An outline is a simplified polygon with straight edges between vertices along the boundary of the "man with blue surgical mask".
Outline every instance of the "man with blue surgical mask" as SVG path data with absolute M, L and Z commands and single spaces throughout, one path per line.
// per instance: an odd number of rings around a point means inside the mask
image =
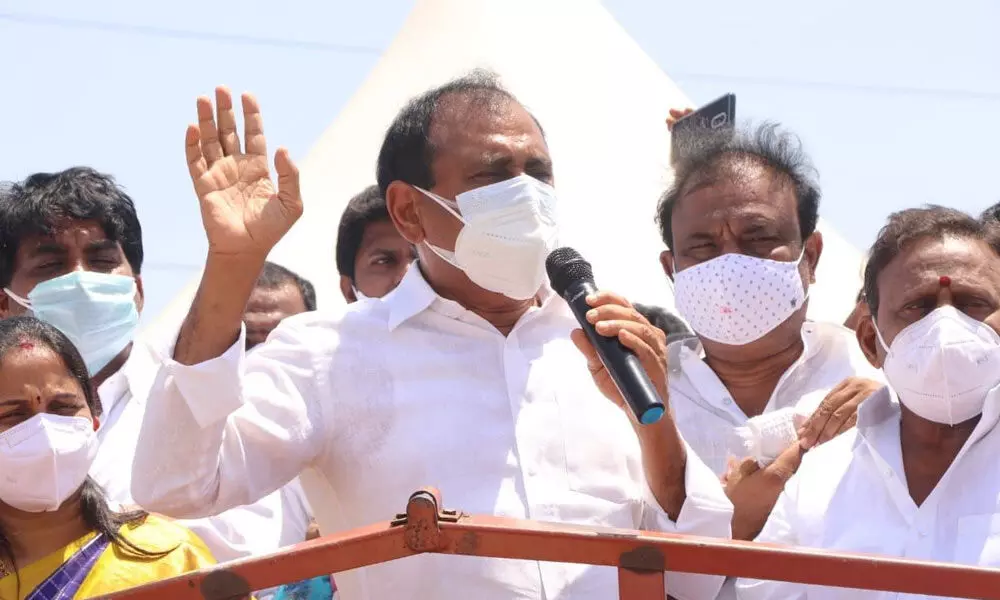
M 796 137 L 768 124 L 725 137 L 709 135 L 694 140 L 677 161 L 674 185 L 661 197 L 657 217 L 666 249 L 660 257 L 665 273 L 673 280 L 678 313 L 690 324 L 698 339 L 676 342 L 669 347 L 670 398 L 681 432 L 702 459 L 723 478 L 734 506 L 733 537 L 750 540 L 760 531 L 784 484 L 798 466 L 801 453 L 854 426 L 858 405 L 882 384 L 882 375 L 867 362 L 850 330 L 838 324 L 807 321 L 808 296 L 824 246 L 817 228 L 820 193 L 815 171 Z
M 250 94 L 242 97 L 246 140 L 237 138 L 232 98 L 225 88 L 216 89 L 215 110 L 209 98 L 198 99 L 198 123 L 187 130 L 187 160 L 202 211 L 210 250 L 200 290 L 152 395 L 134 467 L 133 492 L 145 507 L 173 516 L 195 516 L 253 501 L 310 467 L 317 475 L 310 500 L 323 530 L 342 530 L 377 522 L 396 512 L 412 491 L 430 484 L 441 488 L 446 503 L 467 512 L 517 518 L 728 537 L 732 510 L 715 475 L 686 447 L 669 414 L 650 426 L 633 425 L 616 393 L 599 385 L 608 375 L 577 350 L 569 336 L 578 326 L 567 305 L 546 286 L 544 264 L 558 237 L 552 164 L 543 132 L 534 117 L 490 74 L 477 72 L 426 92 L 409 102 L 390 124 L 379 155 L 377 178 L 395 229 L 416 248 L 417 258 L 393 292 L 377 302 L 357 302 L 340 311 L 307 313 L 284 320 L 265 342 L 246 355 L 240 318 L 258 272 L 271 249 L 303 212 L 297 172 L 284 148 L 276 152 L 277 186 L 272 184 L 259 107 Z M 337 575 L 342 597 L 357 600 L 396 598 L 507 600 L 514 597 L 588 600 L 613 596 L 619 589 L 614 571 L 603 567 L 424 554 Z M 665 396 L 664 335 L 646 322 L 626 324 L 609 317 L 597 327 L 637 350 L 648 373 Z M 690 600 L 712 600 L 723 582 L 720 577 L 667 573 L 670 594 Z M 632 308 L 604 293 L 597 312 L 610 317 Z
M 57 327 L 75 344 L 86 362 L 104 411 L 97 435 L 100 446 L 90 474 L 106 492 L 110 501 L 119 505 L 135 504 L 131 494 L 131 466 L 146 405 L 146 398 L 160 364 L 143 344 L 133 343 L 143 304 L 142 264 L 144 256 L 141 227 L 133 201 L 112 178 L 80 166 L 56 173 L 39 173 L 0 191 L 0 318 L 28 313 Z M 308 517 L 299 507 L 294 487 L 283 497 L 280 491 L 256 503 L 215 518 L 183 523 L 203 538 L 219 562 L 274 550 L 304 540 Z
M 120 368 L 128 358 L 143 302 L 142 278 L 139 272 L 143 259 L 141 228 L 130 199 L 108 179 L 89 169 L 75 168 L 60 174 L 38 174 L 28 178 L 23 184 L 10 186 L 5 195 L 0 231 L 3 247 L 0 257 L 0 316 L 16 316 L 27 312 L 57 327 L 77 346 L 97 386 Z M 91 194 L 90 199 L 70 196 L 60 201 L 55 195 L 84 189 Z

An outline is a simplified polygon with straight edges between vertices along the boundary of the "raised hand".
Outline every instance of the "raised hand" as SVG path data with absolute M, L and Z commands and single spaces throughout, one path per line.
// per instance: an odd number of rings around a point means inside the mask
M 275 155 L 274 164 L 277 175 L 277 189 L 271 179 L 265 140 L 259 106 L 252 95 L 243 93 L 242 102 L 246 141 L 241 148 L 231 94 L 227 88 L 221 86 L 215 90 L 217 112 L 213 111 L 212 100 L 204 96 L 197 99 L 198 125 L 189 125 L 186 134 L 186 157 L 191 177 L 199 200 L 204 227 L 207 235 L 210 253 L 227 256 L 246 255 L 262 260 L 302 214 L 302 206 L 298 171 L 285 148 L 279 148 Z

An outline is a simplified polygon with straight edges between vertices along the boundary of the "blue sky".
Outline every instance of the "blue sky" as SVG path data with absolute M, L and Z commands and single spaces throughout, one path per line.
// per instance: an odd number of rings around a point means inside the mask
M 194 98 L 221 83 L 256 93 L 263 106 L 270 141 L 287 146 L 300 159 L 358 87 L 404 21 L 412 2 L 401 0 L 294 2 L 176 0 L 169 3 L 92 0 L 88 2 L 0 0 L 0 62 L 5 80 L 0 93 L 0 179 L 20 179 L 33 172 L 84 164 L 115 175 L 137 202 L 144 227 L 147 261 L 144 271 L 148 315 L 155 315 L 196 272 L 206 249 L 198 211 L 183 160 L 183 130 L 194 114 Z M 858 248 L 866 248 L 890 211 L 932 202 L 976 212 L 1000 200 L 1000 36 L 1000 3 L 995 0 L 798 2 L 791 1 L 683 3 L 673 1 L 607 0 L 603 3 L 648 54 L 699 104 L 730 91 L 738 95 L 738 117 L 781 121 L 801 136 L 819 168 L 824 192 L 821 214 Z

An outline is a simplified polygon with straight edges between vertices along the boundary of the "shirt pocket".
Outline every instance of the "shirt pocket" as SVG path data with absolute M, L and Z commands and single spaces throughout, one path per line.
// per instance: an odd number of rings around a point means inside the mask
M 856 504 L 847 502 L 840 502 L 835 498 L 829 503 L 811 507 L 809 515 L 800 515 L 800 519 L 807 521 L 808 525 L 801 523 L 796 524 L 808 533 L 808 537 L 798 537 L 800 545 L 833 551 L 859 553 L 880 556 L 904 556 L 907 528 L 900 520 L 883 518 L 879 505 L 871 507 L 873 518 L 879 522 L 879 527 L 859 523 L 856 516 Z
M 962 517 L 958 521 L 954 557 L 955 562 L 969 565 L 989 567 L 1000 567 L 1000 512 Z
M 639 497 L 638 477 L 642 474 L 637 439 L 625 414 L 609 402 L 607 407 L 601 406 L 580 410 L 564 412 L 562 422 L 566 464 L 567 484 L 571 491 L 615 504 L 629 503 Z

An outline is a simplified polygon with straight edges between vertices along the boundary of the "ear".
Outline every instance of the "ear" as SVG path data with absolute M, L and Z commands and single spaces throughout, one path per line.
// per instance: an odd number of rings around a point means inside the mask
M 867 314 L 863 310 L 864 303 L 862 302 L 857 303 L 852 311 L 845 320 L 843 324 L 846 328 L 850 329 L 856 332 L 859 324 L 864 314 Z
M 876 336 L 875 326 L 871 317 L 866 312 L 857 324 L 856 335 L 860 348 L 870 363 L 877 368 L 881 368 L 883 363 L 879 350 L 879 343 Z
M 674 275 L 673 255 L 671 250 L 667 249 L 661 252 L 659 256 L 661 266 L 666 276 L 673 281 Z
M 137 311 L 141 314 L 143 310 L 144 304 L 144 290 L 143 281 L 141 275 L 136 275 L 135 278 L 137 288 L 136 297 L 136 301 Z
M 340 289 L 344 298 L 348 304 L 356 302 L 357 298 L 354 292 L 353 285 L 350 278 L 345 275 L 340 275 Z
M 816 281 L 815 277 L 823 247 L 823 241 L 822 234 L 818 231 L 814 231 L 806 240 L 804 244 L 804 258 L 809 270 L 809 283 L 813 285 Z
M 402 237 L 412 244 L 417 245 L 424 241 L 426 236 L 421 222 L 417 208 L 420 192 L 408 184 L 398 180 L 393 182 L 387 187 L 386 198 L 387 208 L 392 222 Z

